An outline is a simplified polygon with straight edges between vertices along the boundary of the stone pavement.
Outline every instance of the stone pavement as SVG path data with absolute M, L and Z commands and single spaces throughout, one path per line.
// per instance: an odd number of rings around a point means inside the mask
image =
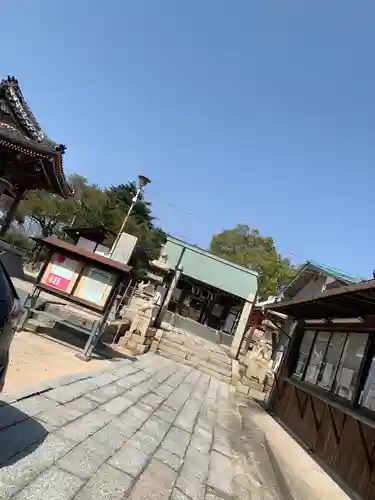
M 57 380 L 18 396 L 0 395 L 0 498 L 19 500 L 97 500 L 114 500 L 126 498 L 133 500 L 152 500 L 281 499 L 274 476 L 263 445 L 262 435 L 248 417 L 251 404 L 234 393 L 231 386 L 194 369 L 148 353 L 137 360 L 121 360 L 100 372 L 79 374 Z

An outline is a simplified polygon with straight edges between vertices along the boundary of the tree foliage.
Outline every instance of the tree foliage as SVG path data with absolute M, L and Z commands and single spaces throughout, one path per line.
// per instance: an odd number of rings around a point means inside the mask
M 39 226 L 41 234 L 45 237 L 58 232 L 61 228 L 63 226 L 69 223 L 74 212 L 75 200 L 66 200 L 56 195 L 49 194 L 43 191 L 36 190 L 28 193 L 27 198 L 21 202 L 17 216 L 18 219 L 24 219 L 28 217 Z
M 114 239 L 131 204 L 137 189 L 135 182 L 113 186 L 103 189 L 94 184 L 90 184 L 84 177 L 77 175 L 72 175 L 69 180 L 74 187 L 75 197 L 66 200 L 43 191 L 31 191 L 25 199 L 21 202 L 18 215 L 18 219 L 30 218 L 39 228 L 42 236 L 56 235 L 61 236 L 64 226 L 74 225 L 80 227 L 93 227 L 102 225 L 112 233 Z M 130 263 L 135 269 L 136 278 L 143 277 L 149 261 L 157 258 L 161 247 L 165 241 L 165 235 L 163 231 L 155 226 L 150 203 L 145 201 L 142 192 L 133 209 L 132 214 L 126 224 L 125 231 L 138 237 L 137 245 Z
M 287 284 L 297 272 L 297 268 L 291 265 L 288 259 L 282 257 L 276 248 L 272 237 L 262 236 L 258 230 L 250 227 L 247 225 L 241 224 L 232 229 L 226 230 L 213 236 L 210 246 L 210 250 L 217 255 L 235 263 L 253 270 L 257 271 L 259 275 L 259 298 L 265 298 L 271 295 L 275 295 L 278 286 Z
M 165 243 L 166 236 L 164 232 L 154 224 L 155 219 L 152 215 L 151 207 L 151 203 L 145 201 L 142 192 L 138 200 L 133 209 L 131 217 L 128 220 L 126 226 L 126 232 L 135 236 L 139 239 L 130 263 L 137 269 L 137 277 L 142 277 L 147 267 L 149 261 L 156 259 L 159 255 L 161 246 Z M 106 190 L 107 199 L 112 215 L 112 220 L 113 226 L 109 225 L 113 231 L 117 233 L 120 227 L 125 215 L 128 211 L 137 190 L 136 184 L 132 181 L 131 183 L 112 186 Z

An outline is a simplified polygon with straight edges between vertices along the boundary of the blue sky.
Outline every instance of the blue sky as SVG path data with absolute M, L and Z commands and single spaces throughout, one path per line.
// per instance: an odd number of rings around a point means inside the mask
M 207 247 L 213 233 L 244 222 L 273 237 L 281 254 L 299 262 L 309 258 L 360 276 L 370 276 L 375 265 L 375 202 L 375 81 L 374 58 L 375 36 L 375 2 L 368 0 L 357 2 L 345 0 L 231 0 L 74 0 L 13 0 L 2 5 L 1 28 L 1 75 L 15 74 L 38 120 L 51 138 L 68 146 L 65 162 L 66 173 L 77 172 L 102 185 L 126 182 L 143 172 L 153 180 L 146 193 L 163 228 L 181 238 Z

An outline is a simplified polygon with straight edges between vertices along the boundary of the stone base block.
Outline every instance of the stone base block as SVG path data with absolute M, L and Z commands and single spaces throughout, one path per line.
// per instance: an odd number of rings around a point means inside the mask
M 250 391 L 250 388 L 248 386 L 244 385 L 240 382 L 239 381 L 236 385 L 236 391 L 243 395 L 248 396 Z
M 133 349 L 134 354 L 143 354 L 147 352 L 151 346 L 142 344 L 137 344 L 137 345 L 134 350 Z
M 264 385 L 256 379 L 253 378 L 243 377 L 242 376 L 241 383 L 244 385 L 250 388 L 252 388 L 258 390 L 263 390 Z

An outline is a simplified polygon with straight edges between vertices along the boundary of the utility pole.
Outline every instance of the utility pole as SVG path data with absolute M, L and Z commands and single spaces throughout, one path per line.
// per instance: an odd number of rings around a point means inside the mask
M 180 255 L 176 265 L 174 271 L 173 277 L 169 287 L 165 295 L 161 305 L 154 321 L 154 327 L 160 328 L 161 324 L 163 320 L 169 304 L 180 277 L 183 269 L 181 265 L 182 260 L 186 249 L 183 247 Z
M 139 197 L 145 186 L 151 182 L 148 178 L 142 175 L 139 175 L 139 186 L 134 197 L 133 196 L 132 202 L 124 219 L 110 251 L 109 256 L 111 258 L 116 249 L 127 222 L 139 198 Z

